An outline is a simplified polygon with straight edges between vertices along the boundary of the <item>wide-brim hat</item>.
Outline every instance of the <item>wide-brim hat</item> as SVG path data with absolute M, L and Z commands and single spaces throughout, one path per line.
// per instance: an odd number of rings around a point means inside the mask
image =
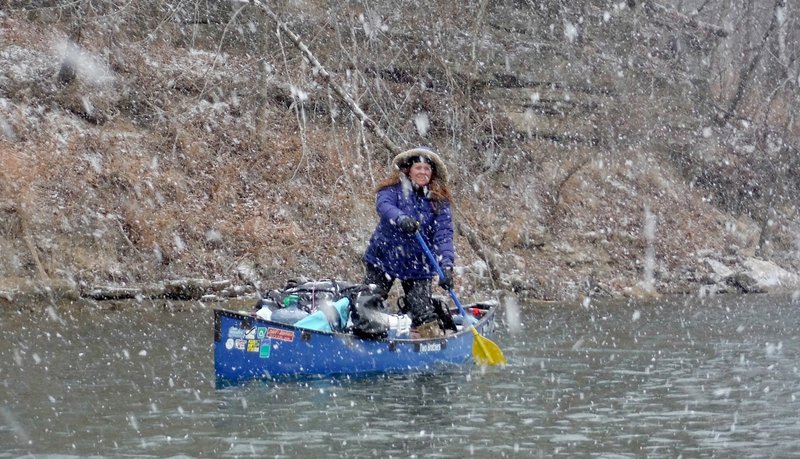
M 448 179 L 448 173 L 444 162 L 435 152 L 430 149 L 421 147 L 405 151 L 395 156 L 393 163 L 394 167 L 398 169 L 409 167 L 413 164 L 415 158 L 420 157 L 427 158 L 432 165 L 435 172 L 436 177 L 444 183 L 447 183 Z

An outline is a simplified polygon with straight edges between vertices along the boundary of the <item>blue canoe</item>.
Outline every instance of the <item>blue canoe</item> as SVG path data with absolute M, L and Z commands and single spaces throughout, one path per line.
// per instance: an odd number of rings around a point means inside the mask
M 217 387 L 223 387 L 251 380 L 271 380 L 289 378 L 306 378 L 435 371 L 442 368 L 472 363 L 473 334 L 468 327 L 442 338 L 422 339 L 364 339 L 348 333 L 314 331 L 271 321 L 247 313 L 221 309 L 214 309 L 214 363 Z M 490 337 L 494 330 L 497 304 L 489 302 L 467 305 L 466 309 L 479 311 L 480 319 L 474 326 L 482 336 Z

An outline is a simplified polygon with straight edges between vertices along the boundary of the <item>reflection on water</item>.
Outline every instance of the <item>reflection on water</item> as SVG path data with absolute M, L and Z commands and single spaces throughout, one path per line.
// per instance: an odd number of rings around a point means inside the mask
M 747 296 L 706 299 L 690 298 L 650 304 L 524 305 L 520 314 L 523 325 L 515 335 L 501 328 L 495 339 L 511 362 L 506 368 L 467 368 L 447 373 L 329 381 L 254 383 L 222 390 L 214 390 L 211 311 L 196 305 L 179 310 L 134 305 L 115 312 L 62 306 L 36 313 L 0 312 L 0 458 L 24 455 L 244 457 L 429 457 L 587 457 L 788 457 L 800 450 L 800 318 L 790 297 Z

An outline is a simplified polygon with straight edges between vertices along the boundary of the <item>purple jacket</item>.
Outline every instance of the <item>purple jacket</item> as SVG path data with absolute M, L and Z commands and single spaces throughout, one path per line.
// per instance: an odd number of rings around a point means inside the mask
M 430 199 L 413 190 L 407 180 L 395 185 L 384 188 L 377 193 L 376 208 L 380 220 L 372 236 L 364 257 L 365 261 L 381 269 L 392 277 L 402 279 L 432 279 L 436 270 L 430 266 L 425 254 L 414 235 L 410 235 L 401 230 L 396 224 L 398 217 L 405 214 L 417 220 L 420 224 L 419 230 L 442 268 L 454 266 L 453 228 L 450 202 L 440 202 L 435 213 Z

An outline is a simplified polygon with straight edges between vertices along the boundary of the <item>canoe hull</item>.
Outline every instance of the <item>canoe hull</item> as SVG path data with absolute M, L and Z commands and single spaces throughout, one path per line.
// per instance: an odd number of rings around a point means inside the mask
M 328 333 L 302 329 L 229 310 L 215 309 L 214 360 L 217 387 L 236 384 L 250 380 L 307 377 L 322 377 L 342 375 L 355 376 L 374 374 L 436 371 L 441 368 L 463 365 L 472 361 L 473 334 L 467 329 L 440 339 L 386 339 L 370 340 L 343 333 Z M 481 335 L 490 336 L 494 329 L 495 307 L 490 307 L 475 326 Z

